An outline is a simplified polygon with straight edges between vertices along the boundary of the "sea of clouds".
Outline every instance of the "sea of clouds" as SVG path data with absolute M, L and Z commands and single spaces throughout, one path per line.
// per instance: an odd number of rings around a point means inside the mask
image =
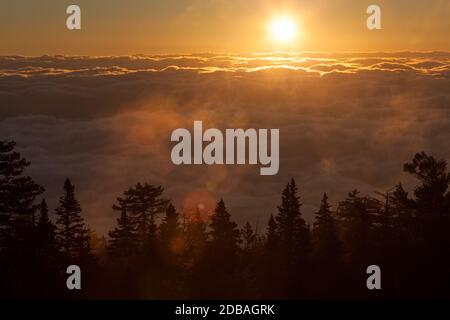
M 52 208 L 56 207 L 65 177 L 71 178 L 89 224 L 104 235 L 119 216 L 110 209 L 117 196 L 138 181 L 162 185 L 179 210 L 187 212 L 201 204 L 209 212 L 217 199 L 223 197 L 234 219 L 241 223 L 247 220 L 264 228 L 268 215 L 275 212 L 284 186 L 292 176 L 297 181 L 306 219 L 310 222 L 324 192 L 328 193 L 334 205 L 355 187 L 365 194 L 385 190 L 402 180 L 409 189 L 415 182 L 402 172 L 402 165 L 420 150 L 450 160 L 450 52 L 415 53 L 411 52 L 393 53 L 359 53 L 243 54 L 239 55 L 217 54 L 100 57 L 46 56 L 37 57 L 7 56 L 0 57 L 0 139 L 17 141 L 20 152 L 33 163 L 26 172 L 47 189 L 45 195 Z M 280 128 L 280 170 L 277 176 L 259 176 L 259 166 L 174 166 L 170 159 L 170 132 L 179 127 L 191 129 L 194 120 L 202 120 L 205 128 Z

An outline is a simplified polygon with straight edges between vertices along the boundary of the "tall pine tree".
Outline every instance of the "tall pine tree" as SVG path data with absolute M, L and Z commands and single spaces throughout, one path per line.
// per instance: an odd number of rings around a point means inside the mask
M 184 233 L 184 240 L 186 244 L 185 249 L 185 255 L 184 259 L 189 266 L 196 264 L 204 254 L 206 249 L 207 239 L 208 235 L 206 231 L 206 224 L 201 215 L 199 209 L 197 209 L 195 214 L 191 217 L 187 219 L 185 228 Z
M 238 248 L 238 244 L 241 242 L 240 237 L 240 232 L 237 227 L 237 224 L 230 219 L 231 217 L 226 208 L 223 200 L 220 200 L 217 205 L 215 209 L 214 213 L 211 217 L 210 227 L 211 229 L 209 233 L 211 239 L 210 246 L 215 253 L 226 256 L 236 256 Z
M 382 203 L 374 198 L 368 197 L 361 197 L 358 190 L 354 190 L 349 193 L 347 199 L 339 203 L 337 213 L 339 218 L 342 223 L 345 230 L 344 244 L 346 248 L 347 259 L 351 259 L 355 262 L 364 263 L 368 262 L 368 258 L 374 251 L 372 239 L 374 235 L 373 233 L 376 216 L 380 211 Z
M 278 207 L 278 213 L 275 218 L 277 223 L 277 229 L 278 249 L 280 253 L 280 263 L 279 267 L 281 292 L 288 296 L 300 297 L 303 292 L 303 281 L 307 274 L 308 267 L 309 239 L 309 230 L 304 220 L 300 209 L 301 205 L 297 191 L 297 187 L 294 179 L 292 179 L 283 190 L 281 203 Z
M 0 141 L 0 230 L 8 224 L 6 223 L 12 219 L 27 222 L 32 225 L 34 214 L 38 207 L 38 205 L 34 203 L 37 196 L 44 192 L 44 188 L 35 183 L 30 177 L 23 175 L 24 171 L 30 164 L 25 158 L 21 157 L 20 153 L 14 151 L 17 143 L 11 142 Z
M 275 218 L 271 214 L 268 223 L 267 231 L 266 236 L 266 246 L 267 250 L 274 251 L 276 250 L 278 243 L 278 237 L 277 224 Z
M 254 231 L 250 223 L 247 221 L 243 227 L 241 231 L 241 233 L 243 241 L 243 245 L 244 251 L 251 251 L 255 245 L 256 244 L 257 236 Z
M 240 233 L 236 223 L 231 220 L 231 217 L 226 208 L 223 200 L 219 200 L 213 214 L 210 218 L 210 223 L 209 240 L 206 253 L 201 259 L 199 264 L 194 267 L 192 274 L 192 283 L 195 289 L 194 297 L 199 298 L 236 298 L 238 294 L 243 294 L 238 288 L 238 284 L 242 283 L 240 270 L 238 262 L 238 255 L 240 239 Z
M 324 193 L 319 210 L 315 214 L 314 231 L 313 229 L 314 236 L 315 254 L 321 264 L 328 265 L 335 265 L 339 263 L 341 250 L 340 240 L 338 230 L 337 222 L 335 219 L 328 201 L 328 197 L 326 193 Z
M 265 242 L 261 266 L 258 276 L 258 280 L 262 298 L 267 299 L 279 298 L 283 296 L 282 287 L 280 283 L 281 279 L 279 269 L 279 265 L 280 257 L 278 236 L 277 223 L 273 215 L 270 215 L 265 238 Z
M 117 221 L 117 225 L 115 229 L 109 232 L 109 236 L 110 238 L 108 246 L 108 251 L 112 258 L 120 260 L 123 259 L 128 260 L 127 258 L 129 257 L 136 251 L 135 230 L 125 208 L 122 208 L 121 214 Z
M 161 186 L 154 186 L 146 183 L 144 184 L 138 183 L 133 187 L 124 192 L 123 196 L 117 198 L 117 203 L 113 207 L 114 210 L 121 212 L 126 211 L 135 229 L 136 239 L 140 248 L 151 254 L 156 250 L 156 235 L 157 227 L 155 223 L 155 216 L 163 213 L 167 205 L 168 201 L 163 199 L 162 195 L 164 190 Z
M 75 188 L 67 177 L 64 184 L 64 193 L 59 199 L 59 205 L 56 210 L 57 219 L 56 223 L 58 227 L 57 233 L 60 247 L 67 258 L 79 258 L 89 252 L 90 248 L 88 230 L 81 215 L 82 210 L 78 201 L 75 197 Z
M 162 221 L 159 230 L 159 235 L 160 245 L 163 255 L 167 258 L 171 260 L 170 257 L 172 256 L 181 254 L 183 250 L 183 246 L 182 231 L 179 220 L 179 215 L 175 208 L 172 204 L 169 204 L 165 212 L 165 216 Z
M 330 206 L 327 194 L 324 192 L 319 210 L 315 214 L 315 219 L 313 233 L 314 272 L 315 274 L 314 284 L 311 288 L 317 297 L 324 298 L 334 298 L 338 296 L 343 284 L 341 281 L 342 277 L 341 258 L 341 241 L 339 237 L 338 225 Z
M 11 299 L 16 295 L 32 295 L 32 292 L 27 292 L 27 288 L 30 288 L 34 282 L 32 276 L 29 271 L 30 266 L 34 266 L 36 262 L 36 254 L 34 237 L 35 233 L 35 213 L 38 207 L 35 201 L 36 197 L 43 193 L 44 188 L 35 183 L 29 176 L 24 175 L 24 171 L 30 164 L 27 160 L 14 150 L 16 146 L 15 142 L 0 141 L 0 297 L 6 291 Z
M 56 232 L 56 227 L 51 221 L 48 215 L 48 207 L 44 198 L 40 205 L 40 213 L 36 228 L 36 246 L 39 252 L 39 256 L 50 259 L 55 256 L 57 251 Z

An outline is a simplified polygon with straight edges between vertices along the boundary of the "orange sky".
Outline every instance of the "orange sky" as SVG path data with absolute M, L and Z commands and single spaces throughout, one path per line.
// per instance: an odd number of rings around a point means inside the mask
M 346 0 L 332 1 L 318 0 L 314 1 L 230 0 L 139 0 L 127 1 L 119 0 L 97 1 L 79 0 L 75 1 L 45 0 L 40 1 L 2 0 L 0 4 L 0 54 L 20 54 L 25 55 L 64 54 L 107 55 L 145 53 L 236 52 L 264 52 L 277 50 L 304 51 L 384 51 L 407 50 L 415 51 L 450 50 L 450 0 L 410 0 L 382 1 Z M 295 18 L 301 30 L 299 37 L 286 45 L 279 45 L 267 38 L 267 22 L 279 13 L 286 13 Z M 68 4 L 78 4 L 82 11 L 82 31 L 68 31 L 65 26 L 67 15 L 65 11 Z M 382 30 L 370 31 L 366 28 L 366 7 L 371 4 L 379 4 L 382 10 Z

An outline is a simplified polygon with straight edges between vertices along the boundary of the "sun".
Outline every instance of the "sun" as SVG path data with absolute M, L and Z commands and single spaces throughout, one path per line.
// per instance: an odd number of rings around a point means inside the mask
M 277 42 L 282 43 L 286 43 L 292 41 L 296 38 L 298 31 L 298 27 L 296 21 L 292 18 L 288 16 L 279 16 L 270 21 L 268 29 L 271 38 Z

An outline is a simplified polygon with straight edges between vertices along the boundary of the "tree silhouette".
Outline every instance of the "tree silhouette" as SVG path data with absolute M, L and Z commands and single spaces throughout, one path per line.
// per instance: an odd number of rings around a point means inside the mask
M 353 190 L 348 195 L 347 199 L 339 203 L 338 210 L 338 215 L 343 224 L 346 229 L 346 241 L 349 245 L 347 248 L 347 253 L 354 260 L 366 261 L 371 248 L 370 241 L 371 234 L 374 226 L 375 214 L 379 211 L 381 203 L 375 199 L 368 197 L 363 197 L 359 196 L 359 191 Z
M 248 221 L 247 221 L 241 231 L 241 233 L 243 241 L 243 248 L 245 252 L 252 250 L 256 243 L 257 237 L 252 227 Z
M 154 186 L 146 183 L 144 184 L 138 183 L 133 187 L 124 192 L 123 197 L 117 197 L 117 204 L 113 205 L 113 209 L 122 213 L 124 209 L 131 219 L 131 221 L 135 230 L 136 240 L 141 247 L 142 250 L 153 252 L 155 251 L 156 234 L 157 228 L 155 222 L 155 215 L 163 213 L 167 205 L 168 201 L 162 198 L 163 188 L 159 186 Z
M 55 257 L 58 248 L 56 238 L 56 227 L 50 220 L 48 214 L 48 207 L 44 198 L 40 205 L 40 213 L 38 222 L 36 228 L 36 244 L 35 244 L 39 251 L 39 256 L 48 258 Z
M 36 263 L 36 251 L 34 246 L 35 224 L 35 213 L 38 207 L 35 203 L 36 198 L 44 192 L 44 188 L 37 184 L 28 176 L 24 176 L 24 171 L 30 164 L 27 160 L 14 150 L 16 146 L 15 142 L 0 141 L 0 297 L 7 293 L 10 297 L 14 297 L 20 290 L 24 291 L 23 295 L 33 295 L 35 283 L 30 274 L 28 268 Z
M 324 192 L 321 202 L 320 208 L 315 214 L 315 219 L 313 233 L 314 257 L 315 266 L 314 264 L 314 271 L 323 275 L 316 281 L 314 288 L 320 292 L 326 292 L 326 297 L 336 297 L 341 286 L 340 280 L 341 278 L 341 255 L 342 251 L 341 246 L 341 241 L 339 237 L 337 222 L 332 211 L 329 203 L 327 194 Z
M 434 265 L 432 273 L 427 266 L 417 268 L 423 274 L 427 274 L 426 282 L 421 285 L 437 296 L 439 292 L 447 290 L 450 286 L 450 276 L 448 272 L 450 265 L 450 238 L 447 231 L 450 230 L 450 194 L 448 191 L 450 180 L 450 175 L 447 171 L 447 162 L 444 160 L 437 160 L 433 157 L 422 152 L 416 154 L 411 162 L 404 164 L 404 171 L 409 173 L 416 177 L 421 184 L 415 187 L 414 192 L 413 206 L 416 215 L 414 225 L 417 237 L 420 241 L 415 243 L 415 250 L 422 260 L 430 262 L 439 260 L 439 264 Z
M 58 231 L 57 232 L 59 242 L 62 250 L 67 258 L 79 258 L 89 252 L 89 235 L 83 219 L 80 214 L 82 210 L 78 201 L 75 197 L 75 188 L 67 177 L 64 184 L 64 193 L 59 199 L 59 205 L 56 210 Z
M 330 265 L 334 266 L 339 263 L 341 249 L 337 223 L 332 213 L 330 204 L 328 202 L 328 197 L 326 193 L 324 193 L 319 210 L 315 214 L 314 231 L 313 229 L 316 249 L 316 257 L 325 265 Z
M 127 213 L 125 208 L 122 208 L 121 214 L 117 221 L 117 227 L 113 230 L 109 232 L 109 238 L 108 251 L 115 259 L 120 260 L 128 261 L 131 255 L 135 252 L 136 248 L 135 233 L 134 235 L 135 230 L 132 223 L 130 218 Z
M 300 279 L 306 276 L 308 265 L 309 237 L 309 231 L 303 218 L 300 210 L 301 206 L 297 192 L 297 187 L 293 178 L 287 185 L 282 193 L 281 205 L 278 206 L 278 213 L 275 219 L 277 223 L 277 233 L 278 249 L 280 253 L 280 267 L 279 265 L 281 290 L 286 295 L 293 296 L 299 292 L 299 287 L 301 283 Z
M 162 252 L 166 255 L 165 259 L 173 260 L 175 255 L 180 255 L 183 250 L 183 246 L 182 231 L 179 220 L 179 215 L 173 205 L 169 204 L 165 212 L 165 217 L 164 217 L 159 229 L 160 231 L 159 235 L 160 245 Z
M 108 274 L 109 282 L 113 283 L 111 294 L 113 298 L 127 298 L 134 297 L 137 286 L 138 269 L 139 269 L 137 256 L 138 254 L 138 245 L 135 233 L 135 228 L 131 218 L 128 214 L 125 208 L 121 208 L 120 216 L 117 220 L 117 225 L 113 230 L 109 232 L 109 240 L 107 249 L 108 253 Z M 127 277 L 119 276 L 123 274 L 130 275 Z
M 226 208 L 223 200 L 219 200 L 210 220 L 209 240 L 205 254 L 195 266 L 192 271 L 191 280 L 191 284 L 194 288 L 192 292 L 195 297 L 204 298 L 230 298 L 235 297 L 241 293 L 237 288 L 237 283 L 241 283 L 238 262 L 238 255 L 240 239 L 240 233 L 236 223 L 231 221 L 231 217 Z
M 284 294 L 283 290 L 284 290 L 280 282 L 282 281 L 279 271 L 279 262 L 281 257 L 279 248 L 277 224 L 273 215 L 270 215 L 268 222 L 267 227 L 260 265 L 257 276 L 258 278 L 258 288 L 262 298 L 266 299 L 277 298 L 281 298 Z
M 226 256 L 231 257 L 237 254 L 238 244 L 241 242 L 240 237 L 240 233 L 237 227 L 236 223 L 230 220 L 231 217 L 226 208 L 223 200 L 220 200 L 217 205 L 215 209 L 214 213 L 211 217 L 210 226 L 211 230 L 209 233 L 211 240 L 210 244 L 211 250 L 214 254 L 218 254 L 222 256 Z
M 265 239 L 257 234 L 249 222 L 247 221 L 241 229 L 241 234 L 243 242 L 241 257 L 241 267 L 242 282 L 241 286 L 242 296 L 248 299 L 259 295 L 261 279 L 261 264 L 264 263 L 263 258 L 264 243 Z M 257 230 L 257 225 L 255 229 Z
M 185 271 L 182 258 L 185 251 L 185 244 L 183 230 L 180 225 L 178 213 L 173 205 L 170 202 L 165 211 L 165 215 L 159 227 L 159 253 L 162 264 L 161 278 L 165 279 L 161 282 L 161 295 L 165 298 L 173 298 L 182 295 L 184 290 L 184 271 Z
M 271 251 L 277 250 L 276 249 L 278 245 L 278 237 L 277 224 L 272 214 L 270 217 L 268 223 L 266 241 L 266 248 Z
M 297 193 L 297 187 L 293 178 L 282 193 L 282 201 L 280 206 L 278 206 L 278 214 L 275 219 L 277 223 L 278 239 L 282 250 L 287 257 L 294 257 L 297 251 L 304 249 L 307 242 L 308 231 L 300 209 L 301 205 Z
M 35 183 L 30 177 L 22 175 L 24 171 L 30 164 L 26 159 L 21 157 L 20 153 L 13 151 L 17 143 L 11 142 L 0 141 L 0 223 L 8 221 L 12 218 L 19 220 L 26 221 L 32 225 L 32 220 L 37 207 L 34 203 L 37 196 L 44 192 L 44 188 Z
M 195 214 L 187 220 L 184 234 L 185 244 L 186 242 L 185 250 L 184 259 L 189 266 L 196 265 L 200 259 L 204 255 L 206 248 L 207 240 L 208 236 L 206 230 L 206 224 L 201 215 L 199 210 L 197 209 Z

